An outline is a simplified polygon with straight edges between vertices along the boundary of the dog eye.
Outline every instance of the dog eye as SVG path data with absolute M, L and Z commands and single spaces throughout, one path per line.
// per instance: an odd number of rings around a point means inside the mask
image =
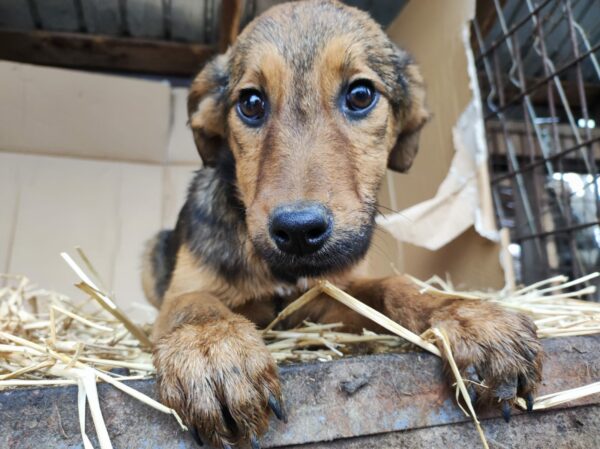
M 265 116 L 266 108 L 266 103 L 262 93 L 255 89 L 246 89 L 241 91 L 237 106 L 238 114 L 245 123 L 251 126 L 258 126 L 262 123 Z
M 345 96 L 345 106 L 348 111 L 356 113 L 366 112 L 376 99 L 376 92 L 372 83 L 367 80 L 359 80 L 354 82 L 349 86 Z

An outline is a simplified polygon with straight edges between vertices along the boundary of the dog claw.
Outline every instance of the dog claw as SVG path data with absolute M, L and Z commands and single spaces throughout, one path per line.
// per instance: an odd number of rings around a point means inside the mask
M 256 436 L 252 436 L 250 441 L 252 449 L 261 449 L 260 444 Z
M 504 420 L 508 423 L 510 422 L 511 414 L 511 404 L 507 401 L 502 401 L 502 413 Z
M 190 433 L 198 446 L 203 446 L 203 442 L 200 437 L 195 427 L 190 427 Z
M 533 410 L 534 400 L 532 393 L 527 393 L 525 397 L 525 399 L 527 407 L 527 411 L 530 412 Z
M 285 423 L 287 423 L 287 416 L 280 402 L 271 394 L 270 393 L 268 402 L 269 406 L 277 418 Z

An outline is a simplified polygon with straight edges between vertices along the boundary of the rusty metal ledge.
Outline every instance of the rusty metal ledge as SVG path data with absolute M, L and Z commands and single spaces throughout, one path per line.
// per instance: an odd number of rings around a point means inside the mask
M 456 438 L 458 429 L 470 438 L 478 438 L 469 421 L 454 404 L 453 396 L 442 376 L 440 360 L 424 352 L 349 358 L 329 363 L 317 363 L 282 367 L 280 371 L 289 414 L 288 425 L 273 420 L 271 429 L 261 442 L 264 448 L 309 444 L 307 448 L 330 447 L 332 440 L 351 439 L 337 442 L 332 447 L 404 447 L 400 441 L 412 434 L 417 442 L 438 435 L 438 444 L 451 448 L 472 447 Z M 77 393 L 74 387 L 4 391 L 0 393 L 0 449 L 36 449 L 40 448 L 69 449 L 82 448 L 77 411 Z M 115 449 L 178 449 L 195 447 L 188 436 L 180 430 L 172 418 L 155 411 L 103 383 L 99 388 L 103 412 Z M 600 336 L 546 340 L 544 344 L 547 355 L 541 394 L 572 388 L 600 380 Z M 547 428 L 547 420 L 565 420 L 565 414 L 581 421 L 598 423 L 600 396 L 584 398 L 563 411 L 517 416 L 508 426 L 495 418 L 484 422 L 487 431 L 527 436 L 527 429 Z M 154 381 L 130 381 L 133 387 L 155 397 Z M 588 437 L 600 442 L 600 426 L 585 426 Z M 88 413 L 87 428 L 94 444 L 93 427 Z M 481 415 L 485 418 L 494 418 L 498 415 L 493 412 Z M 520 447 L 509 443 L 495 447 Z M 424 444 L 406 447 L 436 447 Z M 531 443 L 530 447 L 550 447 Z M 589 447 L 585 446 L 554 446 L 556 447 Z M 342 387 L 349 382 L 352 388 Z
M 598 449 L 600 445 L 600 405 L 592 405 L 518 416 L 512 419 L 509 425 L 502 419 L 489 419 L 482 422 L 488 443 L 492 449 Z M 318 443 L 296 446 L 287 446 L 287 449 L 438 449 L 482 449 L 483 445 L 472 423 L 459 423 L 448 425 L 417 429 L 338 440 L 332 442 Z

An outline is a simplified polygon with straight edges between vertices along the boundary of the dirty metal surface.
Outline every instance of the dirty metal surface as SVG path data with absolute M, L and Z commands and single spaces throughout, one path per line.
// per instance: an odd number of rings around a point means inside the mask
M 540 412 L 534 414 L 515 416 L 508 425 L 501 418 L 482 420 L 482 425 L 491 449 L 598 449 L 600 445 L 600 404 L 553 411 Z M 286 449 L 453 449 L 479 449 L 483 447 L 475 428 L 470 422 L 425 428 L 346 439 L 329 442 L 286 447 Z
M 288 425 L 273 420 L 270 430 L 262 442 L 264 448 L 282 447 L 358 437 L 335 446 L 312 444 L 314 448 L 329 447 L 404 447 L 402 442 L 407 430 L 423 441 L 424 446 L 415 445 L 406 447 L 441 447 L 425 443 L 436 434 L 447 448 L 465 448 L 459 437 L 464 433 L 476 439 L 477 435 L 469 420 L 454 404 L 454 394 L 447 386 L 442 374 L 440 361 L 434 356 L 422 353 L 355 357 L 332 362 L 282 367 L 280 371 L 289 414 Z M 76 387 L 54 388 L 5 391 L 0 393 L 0 449 L 34 449 L 42 448 L 65 449 L 83 448 L 78 421 Z M 189 436 L 180 430 L 172 417 L 162 414 L 109 386 L 102 383 L 99 390 L 104 417 L 115 449 L 180 449 L 194 446 Z M 544 345 L 547 355 L 541 394 L 572 388 L 600 380 L 600 336 L 545 340 Z M 509 439 L 513 431 L 525 438 L 529 428 L 533 431 L 546 425 L 553 432 L 552 424 L 544 423 L 548 416 L 557 421 L 582 414 L 582 420 L 598 421 L 598 406 L 583 408 L 571 408 L 567 412 L 535 413 L 529 416 L 518 416 L 507 426 L 499 420 L 493 419 L 486 422 L 486 430 L 501 439 Z M 155 397 L 154 381 L 130 381 L 133 387 Z M 584 398 L 572 405 L 600 404 L 600 396 Z M 95 445 L 93 426 L 88 414 L 87 432 Z M 499 415 L 493 411 L 479 416 L 493 418 Z M 367 435 L 384 434 L 394 433 L 365 439 Z M 600 441 L 600 431 L 595 429 L 595 436 Z M 456 439 L 446 441 L 449 435 L 456 435 Z M 521 447 L 508 444 L 495 447 Z M 425 429 L 432 426 L 444 427 Z

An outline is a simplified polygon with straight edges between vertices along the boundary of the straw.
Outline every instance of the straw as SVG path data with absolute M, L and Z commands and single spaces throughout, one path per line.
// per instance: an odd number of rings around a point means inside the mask
M 0 290 L 0 389 L 34 386 L 78 385 L 82 439 L 85 449 L 93 449 L 85 428 L 85 406 L 89 405 L 101 449 L 111 448 L 96 390 L 96 381 L 106 382 L 161 412 L 172 414 L 184 429 L 183 423 L 174 411 L 128 386 L 122 381 L 147 378 L 155 373 L 150 352 L 151 343 L 146 329 L 133 322 L 119 308 L 87 256 L 79 248 L 78 253 L 91 276 L 65 252 L 62 256 L 81 281 L 77 286 L 87 295 L 83 301 L 76 302 L 64 295 L 38 288 L 24 276 L 0 275 L 7 282 Z M 439 356 L 442 352 L 425 336 L 435 336 L 456 380 L 457 395 L 461 395 L 486 447 L 485 437 L 466 391 L 465 382 L 456 368 L 449 342 L 442 329 L 431 329 L 420 337 L 327 281 L 321 281 L 288 306 L 262 332 L 267 347 L 277 362 L 330 361 L 366 349 L 374 353 L 407 350 L 407 341 Z M 533 319 L 538 327 L 538 337 L 546 338 L 600 333 L 600 304 L 580 299 L 595 292 L 595 288 L 582 284 L 600 275 L 593 273 L 585 277 L 569 281 L 565 276 L 556 276 L 513 291 L 488 292 L 456 291 L 451 282 L 433 276 L 429 281 L 412 280 L 422 289 L 447 297 L 496 302 L 501 306 L 527 314 Z M 292 314 L 299 313 L 306 304 L 322 295 L 326 295 L 368 318 L 394 335 L 380 335 L 364 330 L 361 335 L 339 331 L 344 323 L 323 324 L 306 322 L 294 329 L 279 329 Z M 593 384 L 536 398 L 534 410 L 546 409 L 600 392 L 600 381 Z M 131 375 L 119 376 L 102 371 L 123 367 L 131 371 Z M 519 397 L 516 404 L 525 408 L 525 402 Z
M 360 314 L 370 319 L 389 331 L 428 351 L 437 356 L 441 356 L 438 348 L 412 332 L 400 325 L 381 313 L 363 303 L 335 286 L 327 281 L 323 281 L 319 284 L 323 292 Z
M 83 283 L 76 284 L 77 287 L 87 293 L 93 298 L 107 311 L 124 324 L 125 327 L 131 332 L 134 337 L 138 338 L 143 346 L 151 348 L 152 344 L 146 334 L 134 323 L 118 308 L 113 300 L 107 294 L 102 292 L 68 254 L 64 252 L 60 255 L 79 277 Z
M 533 404 L 533 410 L 542 410 L 554 407 L 592 395 L 600 393 L 600 382 L 596 382 L 588 385 L 567 390 L 538 397 Z M 526 403 L 522 398 L 517 398 L 517 404 L 520 408 L 525 409 L 527 408 Z
M 446 357 L 456 381 L 457 388 L 460 393 L 468 408 L 477 430 L 483 445 L 485 449 L 489 449 L 487 441 L 482 428 L 473 407 L 473 405 L 463 379 L 454 359 L 449 341 L 443 329 L 434 327 L 431 330 L 434 335 L 439 339 L 443 346 Z

